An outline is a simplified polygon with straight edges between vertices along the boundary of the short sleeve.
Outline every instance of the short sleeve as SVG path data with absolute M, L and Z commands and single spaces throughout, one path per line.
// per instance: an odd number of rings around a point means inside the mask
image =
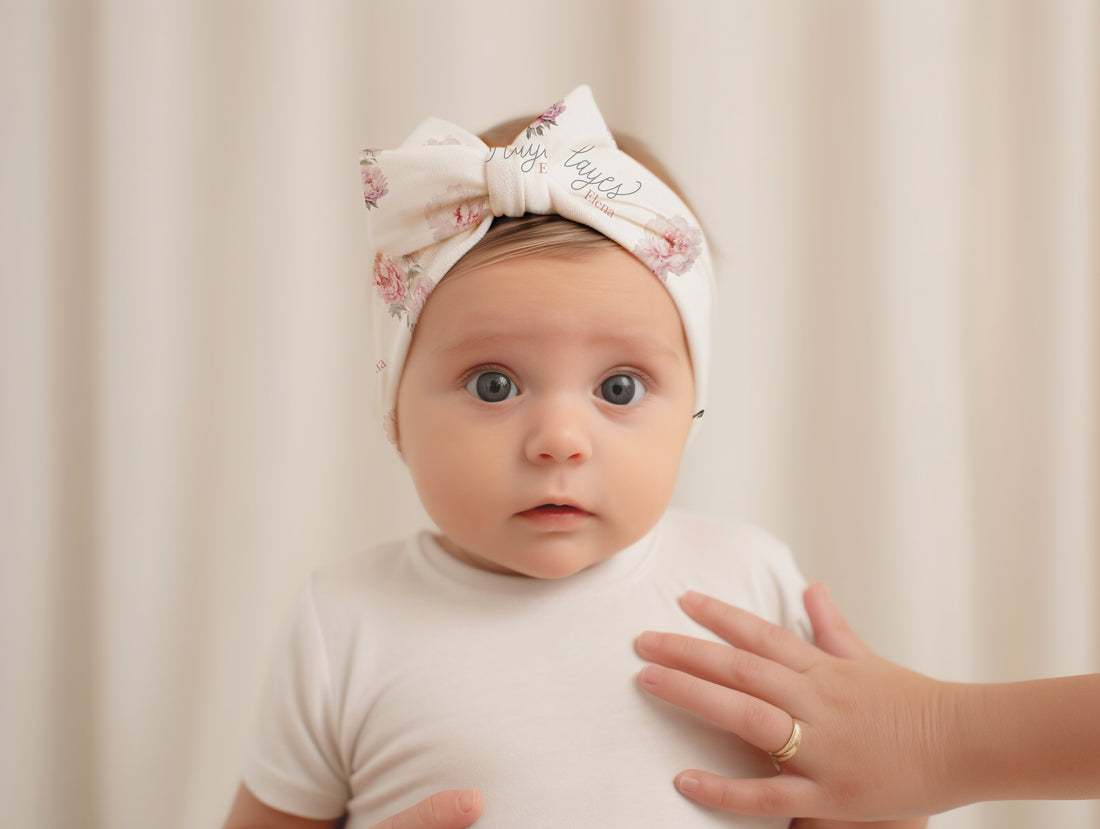
M 341 761 L 328 652 L 317 614 L 314 589 L 312 582 L 303 592 L 274 659 L 261 695 L 254 735 L 245 757 L 243 777 L 245 784 L 258 799 L 275 809 L 311 819 L 333 819 L 344 814 L 349 796 L 347 777 Z

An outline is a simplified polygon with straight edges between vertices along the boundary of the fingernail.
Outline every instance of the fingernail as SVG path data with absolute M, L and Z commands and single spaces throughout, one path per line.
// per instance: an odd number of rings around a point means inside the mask
M 699 780 L 691 775 L 683 774 L 677 780 L 677 786 L 680 791 L 686 794 L 694 793 L 699 789 Z
M 659 641 L 659 635 L 648 630 L 638 637 L 637 643 L 640 650 L 645 651 L 652 651 L 657 648 Z
M 457 798 L 459 811 L 463 813 L 468 813 L 473 810 L 476 802 L 476 794 L 471 791 L 464 791 L 459 793 Z
M 685 606 L 694 608 L 700 606 L 703 602 L 703 596 L 695 591 L 688 591 L 683 595 L 682 600 Z
M 653 666 L 646 666 L 640 673 L 641 681 L 645 684 L 656 686 L 655 685 L 659 684 L 660 678 L 660 671 Z

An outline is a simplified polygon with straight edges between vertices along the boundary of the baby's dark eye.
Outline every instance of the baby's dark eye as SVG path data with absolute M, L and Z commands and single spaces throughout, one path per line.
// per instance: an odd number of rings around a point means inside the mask
M 635 403 L 643 397 L 646 392 L 644 384 L 630 375 L 624 374 L 618 374 L 605 379 L 600 386 L 599 393 L 605 400 L 613 404 L 625 406 Z
M 497 371 L 487 371 L 479 374 L 470 379 L 465 388 L 471 394 L 483 401 L 493 403 L 500 402 L 513 397 L 518 393 L 516 386 L 506 375 Z

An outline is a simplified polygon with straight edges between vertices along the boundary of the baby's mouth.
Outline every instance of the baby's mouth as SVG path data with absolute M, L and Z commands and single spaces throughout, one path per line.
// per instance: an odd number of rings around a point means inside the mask
M 519 513 L 520 516 L 529 517 L 561 517 L 576 516 L 578 517 L 590 515 L 587 511 L 575 505 L 569 504 L 545 503 Z

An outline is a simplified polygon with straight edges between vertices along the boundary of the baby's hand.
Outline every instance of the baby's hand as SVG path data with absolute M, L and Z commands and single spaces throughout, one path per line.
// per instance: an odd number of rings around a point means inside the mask
M 473 790 L 450 790 L 434 794 L 406 810 L 375 825 L 372 829 L 463 829 L 472 825 L 480 817 L 483 807 L 483 800 L 480 792 Z

